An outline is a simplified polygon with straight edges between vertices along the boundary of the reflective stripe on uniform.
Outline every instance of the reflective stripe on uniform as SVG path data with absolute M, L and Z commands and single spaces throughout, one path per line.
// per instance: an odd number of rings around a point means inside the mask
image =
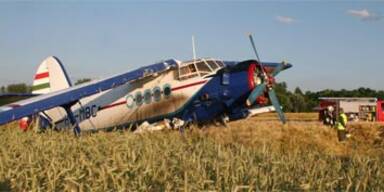
M 339 122 L 337 124 L 337 129 L 340 130 L 344 130 L 346 129 L 344 125 L 348 124 L 347 123 L 347 116 L 343 113 L 341 114 L 340 114 L 339 118 Z

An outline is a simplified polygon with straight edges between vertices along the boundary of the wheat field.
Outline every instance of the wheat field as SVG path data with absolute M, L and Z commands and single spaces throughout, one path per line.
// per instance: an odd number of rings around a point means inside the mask
M 72 133 L 47 132 L 42 134 L 31 132 L 21 132 L 14 123 L 0 127 L 0 191 L 261 191 L 380 191 L 384 190 L 384 126 L 376 123 L 357 123 L 348 125 L 353 135 L 347 142 L 338 142 L 335 130 L 324 126 L 315 121 L 297 121 L 301 118 L 315 119 L 316 115 L 289 115 L 290 120 L 286 125 L 282 125 L 270 115 L 232 122 L 225 128 L 212 126 L 201 129 L 193 128 L 182 135 L 176 131 L 164 131 L 151 133 L 137 134 L 127 131 L 103 132 L 84 134 L 79 138 L 74 137 Z

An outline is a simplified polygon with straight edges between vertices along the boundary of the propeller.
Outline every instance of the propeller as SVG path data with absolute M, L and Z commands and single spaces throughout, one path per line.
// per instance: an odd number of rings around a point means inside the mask
M 261 70 L 261 74 L 259 74 L 261 79 L 261 84 L 257 85 L 252 91 L 248 97 L 246 101 L 247 106 L 251 106 L 256 100 L 257 98 L 263 94 L 266 89 L 268 90 L 268 95 L 271 102 L 279 116 L 279 117 L 283 124 L 287 123 L 286 122 L 286 119 L 284 114 L 281 108 L 281 106 L 279 102 L 275 92 L 269 80 L 265 71 L 262 63 L 257 52 L 253 38 L 251 34 L 249 34 L 249 38 L 258 62 L 260 66 Z M 278 74 L 284 67 L 284 63 L 281 63 L 283 64 L 277 66 L 272 73 L 272 77 Z

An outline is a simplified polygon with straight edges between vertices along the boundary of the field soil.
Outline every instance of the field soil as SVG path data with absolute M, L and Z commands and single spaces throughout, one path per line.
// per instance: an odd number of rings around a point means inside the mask
M 54 132 L 36 133 L 32 131 L 23 132 L 18 129 L 16 123 L 0 127 L 0 191 L 203 191 L 335 191 L 380 191 L 384 189 L 384 125 L 377 123 L 352 123 L 347 125 L 353 137 L 344 142 L 338 142 L 336 131 L 317 122 L 317 114 L 287 114 L 289 121 L 283 126 L 276 118 L 276 114 L 268 114 L 229 123 L 228 127 L 218 126 L 207 126 L 201 129 L 194 127 L 182 134 L 176 131 L 165 131 L 137 134 L 127 131 L 103 132 L 84 134 L 78 139 L 70 132 Z

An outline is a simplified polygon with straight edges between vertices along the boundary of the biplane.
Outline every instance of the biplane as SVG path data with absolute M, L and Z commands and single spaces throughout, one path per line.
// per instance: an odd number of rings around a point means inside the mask
M 45 128 L 51 127 L 58 130 L 73 129 L 75 134 L 79 135 L 81 131 L 128 127 L 134 125 L 139 125 L 144 122 L 154 123 L 166 119 L 172 119 L 177 118 L 185 122 L 194 123 L 192 122 L 204 123 L 217 119 L 235 120 L 245 118 L 253 114 L 272 110 L 276 111 L 281 121 L 285 124 L 286 120 L 274 90 L 275 76 L 280 72 L 291 67 L 291 64 L 283 62 L 278 63 L 266 62 L 261 62 L 258 55 L 251 34 L 250 37 L 251 43 L 257 58 L 243 61 L 225 61 L 209 58 L 194 59 L 189 61 L 179 61 L 175 59 L 166 60 L 139 68 L 135 70 L 79 85 L 73 86 L 62 64 L 58 58 L 51 56 L 44 60 L 40 65 L 34 78 L 32 93 L 37 96 L 0 107 L 0 125 L 20 119 L 22 125 L 27 125 L 32 117 L 38 117 L 40 127 Z

